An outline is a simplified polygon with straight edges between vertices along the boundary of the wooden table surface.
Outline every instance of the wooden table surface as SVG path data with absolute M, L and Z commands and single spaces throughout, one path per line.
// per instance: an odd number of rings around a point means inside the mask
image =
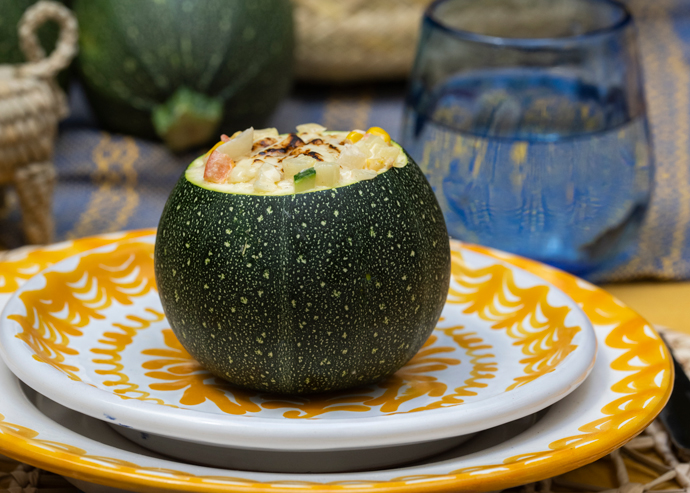
M 607 284 L 601 286 L 624 303 L 638 312 L 652 324 L 664 326 L 675 330 L 690 334 L 690 282 L 637 282 L 633 283 Z

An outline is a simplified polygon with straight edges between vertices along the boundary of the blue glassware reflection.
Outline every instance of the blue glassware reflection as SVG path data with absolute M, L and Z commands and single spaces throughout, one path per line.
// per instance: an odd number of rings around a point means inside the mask
M 505 250 L 540 260 L 584 276 L 612 261 L 639 229 L 650 199 L 653 169 L 632 20 L 622 6 L 607 0 L 531 0 L 518 7 L 506 0 L 481 0 L 486 10 L 476 8 L 480 0 L 439 0 L 427 10 L 405 112 L 403 144 L 424 171 L 439 199 L 452 237 Z M 538 37 L 539 29 L 531 25 L 531 38 L 498 37 L 504 28 L 519 34 L 515 19 L 525 18 L 510 12 L 498 28 L 496 22 L 506 4 L 526 11 L 547 2 L 552 8 L 543 31 L 555 38 Z M 571 33 L 575 19 L 582 34 Z M 481 23 L 482 12 L 493 20 Z M 459 29 L 470 27 L 479 33 Z

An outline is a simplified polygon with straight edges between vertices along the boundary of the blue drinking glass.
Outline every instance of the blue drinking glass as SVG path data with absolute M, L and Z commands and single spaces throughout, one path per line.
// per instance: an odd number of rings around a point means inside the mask
M 611 0 L 437 0 L 426 10 L 406 103 L 402 142 L 431 182 L 444 213 L 450 235 L 461 240 L 482 244 L 536 259 L 583 276 L 616 262 L 624 246 L 635 237 L 648 207 L 653 179 L 653 162 L 633 20 L 624 6 Z

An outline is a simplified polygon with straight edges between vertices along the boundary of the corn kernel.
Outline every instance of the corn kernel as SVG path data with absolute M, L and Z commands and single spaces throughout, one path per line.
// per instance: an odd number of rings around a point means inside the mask
M 356 131 L 352 131 L 347 135 L 346 139 L 353 143 L 355 143 L 362 139 L 363 135 L 362 133 Z
M 372 127 L 368 129 L 366 133 L 379 136 L 380 137 L 387 143 L 385 144 L 390 144 L 391 139 L 388 133 L 383 129 L 379 127 Z
M 205 155 L 206 156 L 208 156 L 221 145 L 225 143 L 221 140 L 212 147 Z

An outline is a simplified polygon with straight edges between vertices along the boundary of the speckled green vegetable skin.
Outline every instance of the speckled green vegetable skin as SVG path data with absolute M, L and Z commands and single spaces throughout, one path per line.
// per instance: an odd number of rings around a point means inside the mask
M 80 27 L 78 66 L 87 96 L 101 124 L 112 131 L 149 138 L 168 138 L 154 127 L 153 112 L 175 97 L 177 89 L 182 88 L 219 102 L 224 111 L 219 123 L 199 121 L 201 126 L 212 128 L 201 133 L 208 139 L 216 139 L 220 132 L 212 127 L 235 128 L 259 127 L 289 90 L 293 64 L 292 52 L 294 43 L 291 2 L 287 0 L 74 0 L 74 7 Z M 205 107 L 180 117 L 190 125 L 194 125 L 194 119 L 205 114 Z M 205 143 L 197 140 L 177 150 Z M 184 133 L 196 134 L 194 130 L 184 126 Z M 202 106 L 209 106 L 208 100 Z
M 241 387 L 280 393 L 301 394 L 329 391 L 375 382 L 396 371 L 418 351 L 435 327 L 446 299 L 450 276 L 450 249 L 444 220 L 431 188 L 416 164 L 411 161 L 403 168 L 393 168 L 373 179 L 340 188 L 283 196 L 239 195 L 208 190 L 181 178 L 169 198 L 160 221 L 155 250 L 155 272 L 162 303 L 170 325 L 184 347 L 209 371 Z

